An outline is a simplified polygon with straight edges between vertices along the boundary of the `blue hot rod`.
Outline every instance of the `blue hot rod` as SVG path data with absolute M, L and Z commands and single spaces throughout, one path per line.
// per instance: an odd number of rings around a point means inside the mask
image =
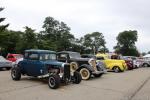
M 57 59 L 56 53 L 54 51 L 44 50 L 25 50 L 24 57 L 25 58 L 21 61 L 11 69 L 11 76 L 13 80 L 19 80 L 21 79 L 21 75 L 26 75 L 36 77 L 44 77 L 48 78 L 48 84 L 50 88 L 54 89 L 58 88 L 61 82 L 66 82 L 64 83 L 72 82 L 78 84 L 80 83 L 82 78 L 81 77 L 80 73 L 76 71 L 75 72 L 71 72 L 70 69 L 70 65 L 68 63 L 58 62 Z

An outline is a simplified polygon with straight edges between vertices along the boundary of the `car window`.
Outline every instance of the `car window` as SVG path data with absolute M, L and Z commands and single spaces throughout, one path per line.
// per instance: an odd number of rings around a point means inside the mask
M 119 56 L 115 55 L 113 55 L 112 54 L 111 59 L 119 59 Z
M 54 53 L 55 54 L 51 53 L 49 54 L 40 54 L 40 60 L 56 60 L 56 54 Z
M 97 60 L 104 60 L 104 57 L 97 57 Z
M 14 57 L 10 55 L 10 56 L 7 57 L 9 58 L 14 58 Z
M 69 53 L 70 58 L 81 58 L 81 57 L 80 53 L 74 52 L 73 53 Z
M 29 53 L 29 59 L 32 60 L 38 60 L 38 54 L 31 53 L 30 55 Z
M 29 58 L 28 57 L 28 53 L 25 53 L 24 56 L 25 59 Z
M 67 58 L 67 54 L 60 54 L 60 57 L 63 58 Z
M 67 56 L 67 54 L 59 54 L 58 57 L 59 60 L 66 60 Z

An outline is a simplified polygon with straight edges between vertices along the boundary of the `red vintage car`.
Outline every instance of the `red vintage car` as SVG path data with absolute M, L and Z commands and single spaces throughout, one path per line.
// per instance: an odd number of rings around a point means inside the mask
M 125 60 L 126 63 L 128 67 L 128 70 L 130 70 L 134 69 L 134 66 L 133 61 L 130 57 L 124 56 L 123 55 L 122 59 Z
M 23 58 L 23 55 L 21 54 L 8 54 L 6 58 L 8 60 L 14 62 L 18 59 L 21 58 Z

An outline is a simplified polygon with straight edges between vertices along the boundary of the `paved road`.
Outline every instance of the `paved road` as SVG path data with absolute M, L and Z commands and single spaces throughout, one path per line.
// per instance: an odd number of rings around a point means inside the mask
M 66 86 L 61 86 L 59 89 L 55 90 L 49 89 L 46 80 L 37 79 L 33 78 L 26 77 L 22 77 L 21 81 L 15 81 L 11 80 L 10 73 L 9 71 L 0 71 L 0 100 L 150 100 L 150 68 L 141 68 L 131 71 L 127 71 L 123 73 L 117 73 L 109 72 L 101 77 L 102 78 L 94 78 L 90 80 L 86 81 L 82 81 L 81 84 L 75 85 L 77 84 L 70 84 Z

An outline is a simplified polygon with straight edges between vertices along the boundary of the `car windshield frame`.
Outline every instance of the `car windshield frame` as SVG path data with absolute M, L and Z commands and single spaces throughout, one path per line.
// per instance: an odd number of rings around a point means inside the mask
M 50 60 L 57 60 L 57 57 L 56 53 L 41 53 L 39 56 L 39 60 L 45 61 Z
M 76 52 L 71 52 L 73 53 L 69 53 L 69 57 L 72 58 L 81 58 L 81 57 L 80 53 Z

